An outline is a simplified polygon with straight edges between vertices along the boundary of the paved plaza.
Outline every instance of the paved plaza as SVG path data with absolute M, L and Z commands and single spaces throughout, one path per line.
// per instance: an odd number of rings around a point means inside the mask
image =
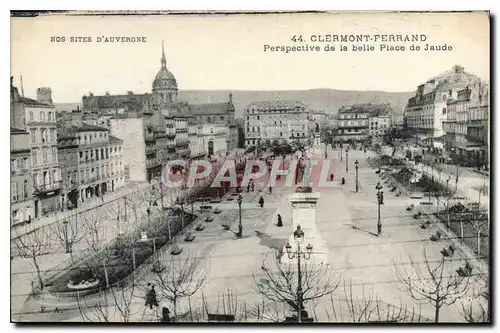
M 360 299 L 371 293 L 383 302 L 397 306 L 403 304 L 428 320 L 434 320 L 434 308 L 428 304 L 420 304 L 414 300 L 403 290 L 396 271 L 401 268 L 411 268 L 409 264 L 410 259 L 417 263 L 420 268 L 424 268 L 423 251 L 425 249 L 429 263 L 437 263 L 442 257 L 440 251 L 452 244 L 452 240 L 430 241 L 429 236 L 437 231 L 436 225 L 426 229 L 419 228 L 421 220 L 412 219 L 413 212 L 407 212 L 405 208 L 415 201 L 403 196 L 397 197 L 385 187 L 384 203 L 381 208 L 382 234 L 377 238 L 377 200 L 375 187 L 380 178 L 368 164 L 367 159 L 371 152 L 353 151 L 349 152 L 349 173 L 345 172 L 345 157 L 342 162 L 338 158 L 338 152 L 329 150 L 328 155 L 331 161 L 331 171 L 334 175 L 334 188 L 312 188 L 320 193 L 316 224 L 322 238 L 327 242 L 329 271 L 338 275 L 342 281 L 332 296 L 335 300 L 345 298 L 344 286 L 351 285 L 353 298 Z M 238 206 L 236 200 L 229 201 L 225 200 L 215 206 L 220 208 L 221 214 L 213 214 L 213 222 L 204 222 L 205 230 L 192 232 L 197 237 L 191 242 L 180 242 L 183 252 L 179 257 L 193 255 L 201 259 L 203 274 L 207 273 L 205 282 L 195 295 L 178 303 L 180 312 L 187 312 L 190 303 L 192 309 L 201 306 L 202 296 L 206 306 L 213 312 L 220 303 L 222 294 L 229 291 L 237 296 L 239 306 L 252 307 L 262 301 L 262 296 L 256 291 L 254 279 L 260 280 L 263 261 L 285 245 L 292 231 L 291 222 L 291 207 L 288 197 L 296 189 L 283 187 L 283 178 L 269 195 L 265 178 L 256 181 L 256 192 L 243 193 L 242 213 L 243 237 L 238 239 L 233 232 L 238 230 Z M 19 320 L 80 321 L 81 317 L 74 303 L 69 302 L 59 308 L 69 308 L 61 313 L 39 314 L 38 310 L 40 301 L 31 299 L 19 307 L 21 314 L 14 317 Z M 155 320 L 156 314 L 149 313 L 144 306 L 144 289 L 135 292 L 133 303 L 134 320 L 141 321 Z M 313 310 L 311 304 L 306 304 L 306 310 L 315 314 L 318 321 L 326 321 L 332 311 L 329 298 L 319 300 Z M 443 306 L 440 315 L 440 322 L 452 322 L 463 321 L 460 301 L 451 306 Z M 453 256 L 451 269 L 455 270 L 473 259 L 458 249 Z M 137 282 L 141 287 L 155 280 L 155 274 L 145 272 Z M 359 162 L 359 192 L 355 193 L 355 175 L 354 162 L 357 158 Z M 278 213 L 282 217 L 283 227 L 276 227 Z M 258 207 L 258 200 L 262 196 L 265 202 L 263 208 Z M 339 185 L 342 176 L 346 179 L 346 185 Z M 55 308 L 52 299 L 46 309 Z M 230 226 L 230 230 L 224 230 L 223 224 Z M 349 321 L 338 317 L 336 321 Z M 315 182 L 317 173 L 310 179 Z M 478 276 L 485 274 L 478 271 Z

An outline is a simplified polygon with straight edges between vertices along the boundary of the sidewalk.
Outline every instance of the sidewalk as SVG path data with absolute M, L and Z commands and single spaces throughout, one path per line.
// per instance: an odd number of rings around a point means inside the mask
M 11 228 L 11 240 L 23 235 L 48 226 L 56 222 L 58 222 L 71 219 L 76 214 L 80 215 L 90 210 L 106 205 L 135 191 L 137 191 L 151 185 L 147 183 L 140 183 L 132 182 L 120 188 L 114 192 L 109 192 L 104 195 L 104 199 L 98 198 L 86 200 L 84 203 L 80 203 L 80 207 L 72 210 L 68 210 L 48 216 L 33 220 L 31 224 L 23 226 L 15 227 Z

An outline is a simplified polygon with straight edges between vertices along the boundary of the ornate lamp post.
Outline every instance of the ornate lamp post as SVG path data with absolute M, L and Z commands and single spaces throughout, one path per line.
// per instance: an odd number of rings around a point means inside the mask
M 359 161 L 357 159 L 354 164 L 355 164 L 356 176 L 356 192 L 360 191 L 359 190 L 358 177 Z
M 384 204 L 383 203 L 383 191 L 380 190 L 383 188 L 380 184 L 380 182 L 378 182 L 375 188 L 377 189 L 377 195 L 378 213 L 377 232 L 377 234 L 379 237 L 382 231 L 382 227 L 380 217 L 380 205 Z
M 243 228 L 242 223 L 242 212 L 241 208 L 242 204 L 242 196 L 243 195 L 239 194 L 237 200 L 237 201 L 239 208 L 239 220 L 238 231 L 237 235 L 238 237 L 242 237 Z
M 292 252 L 292 246 L 288 242 L 285 247 L 289 259 L 297 258 L 298 281 L 297 292 L 297 300 L 298 322 L 302 322 L 302 311 L 304 310 L 303 299 L 302 279 L 301 264 L 301 258 L 308 260 L 310 259 L 313 247 L 309 243 L 306 248 L 306 252 L 301 252 L 301 246 L 304 240 L 304 233 L 299 224 L 293 234 L 295 240 L 297 244 L 297 250 L 294 252 Z
M 346 153 L 346 173 L 348 173 L 348 159 L 349 147 L 347 147 L 345 151 Z

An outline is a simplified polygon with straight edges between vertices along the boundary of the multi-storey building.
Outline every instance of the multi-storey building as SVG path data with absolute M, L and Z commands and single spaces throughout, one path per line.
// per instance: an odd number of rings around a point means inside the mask
M 228 151 L 228 145 L 227 137 L 229 129 L 227 125 L 222 123 L 217 124 L 211 123 L 209 124 L 201 124 L 198 128 L 198 136 L 202 139 L 200 139 L 203 144 L 203 151 L 206 151 L 207 157 L 221 156 L 225 156 Z
M 30 154 L 29 133 L 20 129 L 11 127 L 10 139 L 11 161 L 11 187 L 10 191 L 11 195 L 11 226 L 20 224 L 30 222 L 34 215 L 33 187 L 33 183 L 30 171 Z
M 124 166 L 124 173 L 125 181 L 132 181 L 143 182 L 148 181 L 146 151 L 145 127 L 143 118 L 135 117 L 127 117 L 125 114 L 116 118 L 109 119 L 109 123 L 111 135 L 121 140 L 122 140 L 122 162 Z
M 61 188 L 61 184 L 60 171 L 58 163 L 57 134 L 55 107 L 27 98 L 21 98 L 21 101 L 24 106 L 26 123 L 26 129 L 30 135 L 31 163 L 31 174 L 33 178 L 35 217 L 43 216 L 61 209 L 59 195 Z
M 490 135 L 489 124 L 489 115 L 490 111 L 489 106 L 489 85 L 483 83 L 478 86 L 477 95 L 475 90 L 469 108 L 468 118 L 469 122 L 467 128 L 467 140 L 476 146 L 471 156 L 473 161 L 475 161 L 475 166 L 481 167 L 489 169 L 489 139 Z
M 450 99 L 456 99 L 458 91 L 470 85 L 480 81 L 480 79 L 475 75 L 465 72 L 463 67 L 459 66 L 455 66 L 450 70 L 445 72 L 429 80 L 424 84 L 418 86 L 415 96 L 411 97 L 408 101 L 405 111 L 405 123 L 407 127 L 417 139 L 421 140 L 429 138 L 432 140 L 440 137 L 444 135 L 443 124 L 447 119 L 447 101 Z
M 253 102 L 246 107 L 244 115 L 245 127 L 245 135 L 246 147 L 253 146 L 260 144 L 267 144 L 283 142 L 299 141 L 304 142 L 309 139 L 308 120 L 309 113 L 305 104 L 299 101 L 271 100 L 273 101 L 263 101 Z
M 391 126 L 391 118 L 390 113 L 378 111 L 374 111 L 369 116 L 369 133 L 371 137 L 376 139 L 380 139 L 387 133 Z
M 61 200 L 63 207 L 68 208 L 78 207 L 78 203 L 94 197 L 100 197 L 109 192 L 113 192 L 125 185 L 124 165 L 122 159 L 122 140 L 110 135 L 107 129 L 83 123 L 79 126 L 70 125 L 59 130 L 58 141 L 63 184 Z
M 198 135 L 198 123 L 195 117 L 188 117 L 188 132 L 190 155 L 190 159 L 199 159 L 205 156 L 207 152 L 205 151 L 203 141 L 203 137 L 200 135 Z
M 442 124 L 446 134 L 446 147 L 453 159 L 458 163 L 462 165 L 473 166 L 488 166 L 488 121 L 489 115 L 488 86 L 483 83 L 479 82 L 457 92 L 457 98 L 448 100 L 448 112 L 446 121 Z
M 367 104 L 358 104 L 360 105 L 345 106 L 341 107 L 337 115 L 337 133 L 335 136 L 335 141 L 341 143 L 348 143 L 355 144 L 359 142 L 363 142 L 367 140 L 369 135 L 369 115 L 371 111 L 371 105 Z
M 392 114 L 391 117 L 391 126 L 401 128 L 404 126 L 404 115 L 402 114 Z

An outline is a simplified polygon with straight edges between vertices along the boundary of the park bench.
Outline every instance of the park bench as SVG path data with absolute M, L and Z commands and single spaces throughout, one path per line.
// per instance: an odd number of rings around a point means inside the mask
M 200 231 L 204 230 L 205 228 L 206 227 L 202 224 L 199 224 L 195 229 L 195 230 Z
M 232 322 L 235 320 L 235 316 L 231 314 L 213 314 L 207 313 L 208 319 L 208 321 L 225 322 Z
M 455 250 L 456 249 L 452 246 L 454 245 L 450 245 L 448 248 L 444 248 L 440 251 L 443 256 L 445 257 L 452 256 L 454 254 Z
M 430 236 L 430 240 L 432 241 L 436 241 L 440 239 L 441 237 L 441 232 L 438 230 L 436 233 L 436 234 Z
M 467 262 L 465 266 L 466 267 L 460 267 L 460 268 L 456 270 L 457 274 L 462 277 L 470 276 L 472 272 L 473 269 L 471 265 Z
M 194 240 L 196 236 L 192 235 L 191 233 L 187 233 L 185 237 L 185 241 L 188 242 L 190 242 Z M 200 226 L 200 225 L 196 228 L 196 230 L 200 230 L 198 229 Z M 203 230 L 202 228 L 201 230 Z

